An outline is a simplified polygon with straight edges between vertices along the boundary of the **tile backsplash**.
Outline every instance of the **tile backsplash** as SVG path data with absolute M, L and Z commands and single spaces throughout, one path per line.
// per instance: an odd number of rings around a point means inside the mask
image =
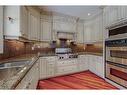
M 4 53 L 2 54 L 0 54 L 0 60 L 6 59 L 12 57 L 19 56 L 25 54 L 31 54 L 31 53 L 33 54 L 38 52 L 46 54 L 51 53 L 49 54 L 54 53 L 56 53 L 53 51 L 56 51 L 52 48 L 51 47 L 50 43 L 42 42 L 44 43 L 29 43 L 23 42 L 16 40 L 5 40 L 4 43 Z M 85 44 L 87 45 L 81 44 L 71 45 L 68 47 L 72 48 L 73 53 L 82 52 L 95 52 L 102 53 L 103 51 L 103 47 L 102 43 L 98 43 L 100 44 Z
M 53 49 L 49 47 L 51 46 L 49 44 L 41 43 L 41 44 L 27 43 L 15 40 L 5 40 L 4 43 L 4 53 L 2 54 L 0 54 L 0 60 L 5 59 L 12 57 L 19 56 L 24 54 L 28 54 L 28 53 L 30 54 L 33 53 L 31 54 L 39 52 L 46 53 L 52 53 L 53 51 Z M 31 49 L 34 48 L 33 50 Z

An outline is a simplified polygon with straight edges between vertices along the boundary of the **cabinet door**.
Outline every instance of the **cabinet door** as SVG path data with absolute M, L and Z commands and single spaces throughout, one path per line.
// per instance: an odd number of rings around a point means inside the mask
M 1 20 L 0 25 L 0 53 L 3 53 L 3 8 L 4 7 L 0 6 L 0 22 Z
M 85 22 L 84 29 L 84 43 L 88 43 L 91 42 L 92 39 L 91 34 L 94 35 L 91 33 L 93 28 L 92 25 L 92 24 L 89 20 L 88 22 Z
M 28 11 L 26 7 L 22 6 L 20 9 L 20 30 L 23 37 L 28 38 Z
M 109 7 L 105 7 L 104 12 L 104 17 L 105 27 L 108 26 L 109 26 L 114 23 L 118 20 L 118 7 L 114 6 L 107 6 Z
M 103 27 L 104 29 L 103 24 L 103 15 L 102 12 L 99 16 L 99 23 L 98 28 L 99 26 L 99 32 L 97 32 L 98 36 L 97 35 L 98 41 L 103 41 L 104 34 Z
M 95 65 L 93 64 L 95 64 L 94 60 L 93 55 L 88 55 L 88 57 L 89 63 L 88 61 L 89 66 L 89 70 L 93 72 L 95 71 Z
M 85 55 L 83 55 L 79 57 L 78 60 L 78 64 L 77 62 L 79 70 L 80 71 L 88 70 L 88 57 Z
M 127 6 L 118 6 L 118 20 L 126 19 L 127 17 Z
M 51 30 L 52 26 L 51 21 L 46 21 L 48 20 L 41 19 L 41 40 L 44 41 L 51 41 L 51 35 L 52 37 L 51 32 L 52 28 Z
M 49 63 L 47 59 L 47 77 L 51 77 L 55 76 L 55 71 L 56 67 L 55 69 L 56 64 L 55 66 L 56 62 L 57 61 L 50 61 Z
M 97 74 L 98 75 L 102 77 L 104 76 L 104 72 L 103 61 L 103 57 L 99 56 L 97 56 L 97 61 L 96 64 L 97 62 L 96 67 L 97 72 L 96 70 Z
M 79 43 L 83 43 L 84 41 L 84 23 L 80 22 L 78 22 L 77 27 L 77 42 Z
M 29 39 L 32 40 L 39 40 L 40 36 L 39 37 L 40 33 L 40 13 L 38 11 L 31 8 L 29 8 L 28 11 L 28 25 Z
M 43 58 L 38 59 L 40 60 L 40 64 L 39 62 L 40 66 L 40 69 L 39 67 L 40 71 L 40 79 L 43 79 L 47 77 L 47 73 L 46 68 L 47 68 L 46 64 L 47 64 L 45 59 Z
M 110 8 L 110 16 L 109 14 L 110 22 L 108 23 L 112 23 L 111 24 L 116 22 L 118 18 L 118 8 L 115 6 L 114 6 Z
M 29 25 L 28 23 L 29 27 L 29 39 L 32 40 L 37 40 L 37 30 L 36 32 L 37 28 L 37 18 L 33 15 L 30 13 L 29 14 Z

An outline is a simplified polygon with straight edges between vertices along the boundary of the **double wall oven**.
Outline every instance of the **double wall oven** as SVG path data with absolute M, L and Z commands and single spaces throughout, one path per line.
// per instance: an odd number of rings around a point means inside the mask
M 106 53 L 105 58 L 105 77 L 122 86 L 126 88 L 127 88 L 127 35 L 125 38 L 125 36 L 124 33 L 127 33 L 127 26 L 126 27 L 126 29 L 124 29 L 124 32 L 123 34 L 120 32 L 122 32 L 121 29 L 125 28 L 125 27 L 120 27 L 120 29 L 115 29 L 108 31 L 110 32 L 114 32 L 112 33 L 108 33 L 110 34 L 114 34 L 114 35 L 109 35 L 109 37 L 110 38 L 110 36 L 112 37 L 111 38 L 112 38 L 114 39 L 108 39 L 106 40 L 105 45 L 106 47 L 105 48 L 106 52 L 105 55 Z M 124 35 L 124 37 L 119 37 L 119 38 L 113 37 L 114 36 L 117 36 L 118 37 L 119 34 L 117 34 L 118 33 L 119 33 L 123 35 Z M 116 31 L 116 35 L 115 34 L 115 33 Z

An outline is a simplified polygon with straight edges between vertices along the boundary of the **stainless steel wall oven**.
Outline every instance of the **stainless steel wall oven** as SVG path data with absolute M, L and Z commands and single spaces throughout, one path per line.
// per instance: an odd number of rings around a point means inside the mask
M 124 38 L 125 39 L 110 40 L 106 41 L 105 44 L 106 48 L 105 46 L 106 51 L 105 60 L 106 58 L 105 63 L 105 77 L 117 83 L 118 84 L 127 88 L 127 37 L 126 39 Z

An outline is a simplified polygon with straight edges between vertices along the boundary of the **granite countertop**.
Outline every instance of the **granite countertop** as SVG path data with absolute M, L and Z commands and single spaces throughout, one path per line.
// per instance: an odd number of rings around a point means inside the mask
M 1 76 L 0 81 L 0 89 L 14 89 L 22 79 L 23 79 L 27 72 L 31 69 L 34 64 L 38 59 L 39 55 L 38 57 L 36 54 L 28 54 L 20 56 L 14 58 L 10 58 L 5 60 L 0 63 L 2 64 L 2 62 L 7 62 L 15 61 L 19 60 L 17 61 L 26 60 L 30 60 L 31 63 L 29 64 L 27 64 L 22 67 L 18 67 L 10 68 L 0 69 L 0 76 L 1 74 L 0 78 Z

